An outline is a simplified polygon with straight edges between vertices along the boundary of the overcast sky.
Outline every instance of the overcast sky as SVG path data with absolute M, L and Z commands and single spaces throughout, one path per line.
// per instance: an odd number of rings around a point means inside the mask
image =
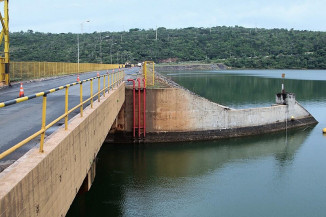
M 9 0 L 10 20 L 10 32 L 32 29 L 34 31 L 59 33 L 74 32 L 81 32 L 81 23 L 87 20 L 91 22 L 83 24 L 83 32 L 104 31 L 126 31 L 132 28 L 137 28 L 146 29 L 160 27 L 172 28 L 226 26 L 235 26 L 271 28 L 285 28 L 289 29 L 326 31 L 326 0 L 163 0 L 47 0 Z M 1 11 L 3 8 L 3 3 L 1 3 Z

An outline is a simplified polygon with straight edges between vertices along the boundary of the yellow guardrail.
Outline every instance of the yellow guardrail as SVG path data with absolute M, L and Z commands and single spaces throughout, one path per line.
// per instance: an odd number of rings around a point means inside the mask
M 154 86 L 155 84 L 155 63 L 152 61 L 145 61 L 143 65 L 143 73 L 145 80 L 147 86 Z
M 124 79 L 124 71 L 120 71 L 114 72 L 84 80 L 76 82 L 48 90 L 49 91 L 40 92 L 32 95 L 11 100 L 0 103 L 0 108 L 12 105 L 32 99 L 38 97 L 43 96 L 42 113 L 42 118 L 41 129 L 32 135 L 8 149 L 0 154 L 0 160 L 7 156 L 16 150 L 32 140 L 41 134 L 41 137 L 39 151 L 43 153 L 43 147 L 45 135 L 46 130 L 53 126 L 57 122 L 64 118 L 65 120 L 65 130 L 68 130 L 68 115 L 76 109 L 80 108 L 80 114 L 83 118 L 83 105 L 90 101 L 91 108 L 93 108 L 93 98 L 97 96 L 98 98 L 98 102 L 100 102 L 100 98 L 101 92 L 105 98 L 105 92 L 109 92 L 110 89 L 120 84 Z M 46 124 L 46 118 L 47 96 L 49 94 L 63 89 L 65 89 L 65 113 L 60 116 L 56 119 L 47 125 Z M 71 109 L 69 111 L 68 109 L 69 87 L 73 86 L 78 84 L 80 85 L 80 103 Z M 83 102 L 83 82 L 90 82 L 90 97 Z M 93 94 L 93 80 L 98 79 L 98 90 L 96 94 Z M 103 76 L 103 89 L 101 89 L 101 79 Z M 106 87 L 106 76 L 108 84 Z M 110 76 L 111 78 L 111 85 L 110 82 Z
M 11 80 L 17 80 L 15 81 L 31 79 L 48 77 L 57 76 L 76 73 L 80 73 L 92 71 L 107 70 L 111 69 L 122 68 L 124 65 L 116 64 L 106 64 L 84 63 L 79 63 L 53 62 L 10 62 L 10 66 L 9 71 Z

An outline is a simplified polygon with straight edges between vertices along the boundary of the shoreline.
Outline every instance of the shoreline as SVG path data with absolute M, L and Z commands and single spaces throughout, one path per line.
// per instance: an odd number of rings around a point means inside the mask
M 316 71 L 321 71 L 326 70 L 326 69 L 318 69 L 298 68 L 241 68 L 231 67 L 226 65 L 222 63 L 194 63 L 190 62 L 192 63 L 170 63 L 172 64 L 160 63 L 155 65 L 155 68 L 158 72 L 173 71 L 196 70 L 217 70 L 215 71 L 222 70 L 240 70 L 238 71 L 245 70 L 300 70 L 305 71 L 303 70 Z

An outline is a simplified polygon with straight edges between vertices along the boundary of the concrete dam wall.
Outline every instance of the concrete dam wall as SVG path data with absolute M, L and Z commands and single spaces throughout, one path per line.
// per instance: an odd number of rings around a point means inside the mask
M 251 135 L 271 132 L 318 123 L 295 99 L 295 95 L 289 93 L 276 95 L 276 104 L 269 107 L 264 107 L 245 109 L 234 109 L 217 104 L 195 94 L 183 88 L 163 88 L 159 89 L 146 89 L 146 124 L 146 137 L 145 142 L 156 142 L 181 141 L 211 139 Z M 133 129 L 133 93 L 131 88 L 126 88 L 126 101 L 119 122 L 120 129 L 117 131 L 115 136 L 108 137 L 106 141 L 112 141 L 119 137 L 121 142 L 121 134 L 125 140 L 131 140 L 131 133 Z M 136 104 L 136 122 L 138 118 L 138 107 Z M 138 94 L 136 90 L 136 99 L 138 98 Z M 143 119 L 143 115 L 141 111 L 141 120 Z

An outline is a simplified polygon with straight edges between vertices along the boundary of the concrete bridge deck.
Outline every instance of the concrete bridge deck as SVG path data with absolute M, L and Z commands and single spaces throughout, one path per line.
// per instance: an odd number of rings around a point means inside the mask
M 125 100 L 125 83 L 124 82 L 112 90 L 105 97 L 103 95 L 100 102 L 95 101 L 92 109 L 89 105 L 84 111 L 83 117 L 76 116 L 70 120 L 69 129 L 66 130 L 62 127 L 57 130 L 46 139 L 44 145 L 44 152 L 40 153 L 38 148 L 33 148 L 22 157 L 0 174 L 0 217 L 23 216 L 64 216 L 67 212 L 72 202 L 84 182 L 88 187 L 94 177 L 94 161 L 100 148 L 101 147 Z

